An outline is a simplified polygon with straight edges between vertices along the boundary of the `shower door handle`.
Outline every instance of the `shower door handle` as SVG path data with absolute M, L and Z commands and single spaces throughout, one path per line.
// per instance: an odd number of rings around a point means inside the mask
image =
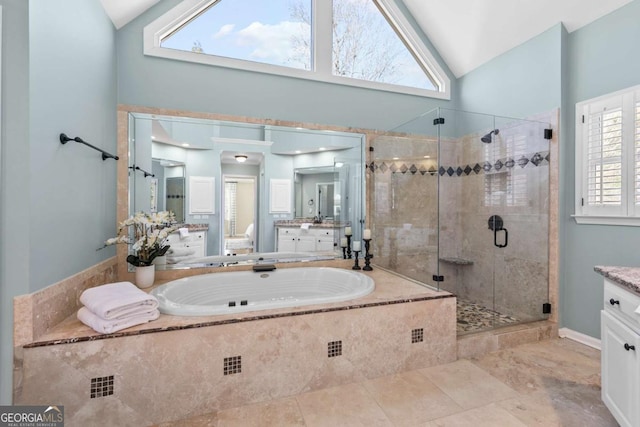
M 508 230 L 505 228 L 495 228 L 494 231 L 494 245 L 499 248 L 503 248 L 507 247 L 508 243 Z M 498 241 L 497 236 L 499 231 L 504 231 L 504 244 L 499 244 Z

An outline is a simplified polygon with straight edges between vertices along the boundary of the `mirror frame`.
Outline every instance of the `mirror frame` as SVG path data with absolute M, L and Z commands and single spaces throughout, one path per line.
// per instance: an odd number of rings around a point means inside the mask
M 120 159 L 117 163 L 117 225 L 129 217 L 129 172 L 128 168 L 129 160 L 129 114 L 134 113 L 193 118 L 254 124 L 290 127 L 294 128 L 299 127 L 311 130 L 325 130 L 361 134 L 365 136 L 364 157 L 365 166 L 370 160 L 369 152 L 372 140 L 381 135 L 387 134 L 387 132 L 375 130 L 322 124 L 271 119 L 264 119 L 215 113 L 196 112 L 192 111 L 119 104 L 117 110 L 117 154 Z M 171 280 L 181 277 L 215 272 L 230 271 L 230 269 L 250 269 L 251 265 L 227 266 L 224 270 L 217 267 L 208 267 L 184 269 L 158 270 L 155 275 L 157 280 Z M 120 280 L 133 280 L 134 273 L 128 271 L 126 258 L 128 253 L 127 245 L 116 245 L 116 251 L 118 276 Z M 365 213 L 364 224 L 354 225 L 363 228 L 367 228 L 369 223 L 371 184 L 369 177 L 369 169 L 365 168 L 364 175 L 365 179 L 364 194 L 364 206 Z M 328 260 L 324 263 L 340 265 L 345 264 L 343 259 Z

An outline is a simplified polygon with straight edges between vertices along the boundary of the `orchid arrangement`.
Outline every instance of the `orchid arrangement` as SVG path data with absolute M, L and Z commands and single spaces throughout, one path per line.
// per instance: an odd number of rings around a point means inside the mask
M 108 239 L 104 246 L 116 244 L 130 244 L 135 254 L 129 254 L 126 261 L 137 267 L 146 266 L 150 266 L 155 258 L 159 256 L 163 256 L 170 247 L 165 243 L 169 234 L 177 230 L 175 215 L 169 211 L 163 211 L 155 213 L 151 213 L 139 212 L 124 221 L 120 223 L 116 237 Z

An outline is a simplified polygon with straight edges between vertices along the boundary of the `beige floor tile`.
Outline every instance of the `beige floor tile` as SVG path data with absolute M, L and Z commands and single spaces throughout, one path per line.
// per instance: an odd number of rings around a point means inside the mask
M 459 405 L 466 409 L 477 407 L 518 396 L 515 391 L 479 367 L 466 360 L 459 360 L 450 364 L 418 370 L 450 397 Z
M 177 421 L 167 422 L 156 425 L 155 427 L 174 427 L 178 426 L 183 427 L 217 427 L 217 418 L 216 413 L 211 413 L 195 417 L 181 420 Z
M 305 423 L 295 398 L 287 398 L 274 401 L 220 411 L 217 414 L 218 422 L 215 427 L 305 427 Z
M 297 400 L 307 426 L 311 427 L 360 426 L 393 426 L 380 407 L 361 384 L 349 384 L 308 393 L 298 396 Z
M 619 426 L 604 405 L 597 401 L 595 405 L 588 401 L 575 402 L 562 397 L 552 398 L 543 395 L 533 394 L 503 401 L 496 403 L 530 427 L 553 427 L 575 426 L 590 427 L 614 427 Z
M 425 427 L 517 427 L 523 427 L 527 426 L 513 415 L 496 404 L 493 403 L 488 405 L 473 409 L 429 422 Z
M 449 415 L 464 410 L 422 374 L 413 371 L 363 382 L 364 386 L 378 403 L 391 421 L 398 426 L 406 426 L 421 425 L 427 421 Z
M 555 339 L 538 343 L 522 345 L 517 347 L 489 354 L 472 362 L 520 393 L 531 393 L 546 390 L 550 383 L 557 381 L 563 384 L 567 382 L 580 383 L 593 387 L 599 387 L 600 359 L 600 352 L 575 342 L 564 339 Z

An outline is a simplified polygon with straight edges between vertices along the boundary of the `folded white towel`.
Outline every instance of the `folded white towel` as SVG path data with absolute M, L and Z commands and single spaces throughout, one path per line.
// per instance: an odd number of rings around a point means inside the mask
M 302 223 L 301 225 L 301 229 L 305 230 L 309 230 L 309 228 L 310 228 L 312 224 L 310 223 Z
M 93 313 L 87 308 L 87 307 L 83 307 L 78 310 L 77 319 L 97 332 L 105 334 L 111 333 L 134 326 L 158 319 L 160 314 L 158 309 L 152 309 L 146 312 L 124 318 L 114 319 L 109 320 L 103 319 Z
M 130 282 L 118 282 L 87 289 L 80 295 L 80 302 L 85 306 L 93 313 L 103 319 L 111 319 L 122 318 L 132 314 L 136 315 L 143 311 L 149 311 L 158 308 L 158 302 L 155 297 L 141 290 Z
M 179 257 L 191 255 L 195 254 L 195 249 L 189 248 L 172 248 L 170 247 L 166 253 L 167 257 Z
M 178 229 L 179 235 L 181 239 L 188 237 L 189 233 L 189 229 L 185 227 L 183 227 Z

